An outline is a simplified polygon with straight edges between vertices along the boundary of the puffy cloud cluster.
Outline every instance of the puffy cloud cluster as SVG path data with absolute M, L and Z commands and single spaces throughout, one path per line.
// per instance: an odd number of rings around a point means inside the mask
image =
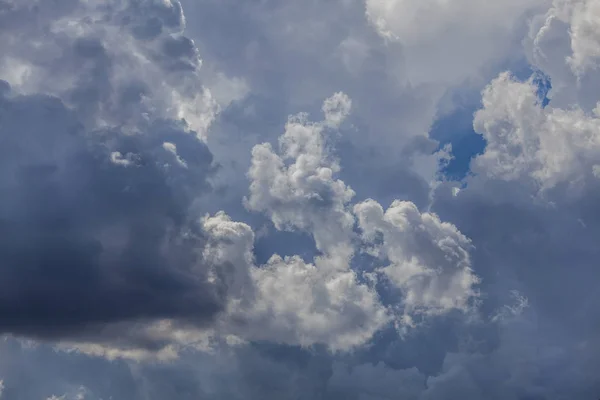
M 476 180 L 482 180 L 513 182 L 511 194 L 516 198 L 515 192 L 528 193 L 555 202 L 567 199 L 580 198 L 595 187 L 600 151 L 599 144 L 599 99 L 593 88 L 598 79 L 597 58 L 594 52 L 594 15 L 597 5 L 594 1 L 556 1 L 547 12 L 533 19 L 530 34 L 525 42 L 533 64 L 547 74 L 553 87 L 549 92 L 550 103 L 547 107 L 539 97 L 539 90 L 533 77 L 526 81 L 519 81 L 507 72 L 501 74 L 488 85 L 483 92 L 483 108 L 475 113 L 474 128 L 486 141 L 486 151 L 474 160 L 472 167 Z
M 578 107 L 564 109 L 551 106 L 543 108 L 536 92 L 538 88 L 531 82 L 517 82 L 505 72 L 485 89 L 483 96 L 483 107 L 475 116 L 475 129 L 487 140 L 486 151 L 474 161 L 473 172 L 484 174 L 493 179 L 514 180 L 524 183 L 528 182 L 532 189 L 546 191 L 562 184 L 566 185 L 565 190 L 572 191 L 585 184 L 597 174 L 596 166 L 600 161 L 600 130 L 599 107 L 588 113 Z
M 349 269 L 354 250 L 351 240 L 354 218 L 347 204 L 355 193 L 334 175 L 340 168 L 327 149 L 324 135 L 326 127 L 337 127 L 348 114 L 351 102 L 344 93 L 338 93 L 324 101 L 325 122 L 310 123 L 305 114 L 290 118 L 285 131 L 279 140 L 281 156 L 275 153 L 269 143 L 255 146 L 252 153 L 252 165 L 248 174 L 251 180 L 250 195 L 246 202 L 249 208 L 266 214 L 277 229 L 300 229 L 312 235 L 318 250 L 323 253 L 312 263 L 307 263 L 299 256 L 282 257 L 276 254 L 260 267 L 251 266 L 249 271 L 252 280 L 251 301 L 240 298 L 239 302 L 249 304 L 246 308 L 236 302 L 230 317 L 235 330 L 246 338 L 306 346 L 318 343 L 326 344 L 336 350 L 348 349 L 367 342 L 373 334 L 388 322 L 387 312 L 372 288 L 360 283 L 354 271 Z M 251 265 L 248 261 L 252 256 L 253 234 L 249 226 L 233 222 L 222 213 L 205 221 L 224 242 L 220 251 L 221 261 L 241 265 L 237 270 L 244 271 Z M 247 239 L 238 247 L 239 255 L 234 255 L 238 237 Z
M 288 121 L 284 135 L 279 138 L 280 155 L 276 154 L 268 143 L 255 146 L 252 151 L 252 164 L 248 174 L 251 180 L 250 193 L 247 202 L 249 209 L 265 212 L 271 219 L 277 229 L 294 228 L 300 229 L 313 235 L 318 249 L 330 255 L 336 251 L 336 247 L 348 245 L 353 226 L 354 219 L 347 205 L 354 195 L 354 191 L 334 176 L 340 169 L 338 162 L 329 154 L 324 133 L 327 127 L 339 125 L 348 113 L 351 105 L 350 99 L 344 93 L 338 93 L 324 102 L 323 107 L 326 119 L 321 123 L 310 123 L 306 114 L 301 114 L 293 117 Z
M 411 314 L 442 314 L 454 309 L 467 310 L 471 299 L 475 297 L 474 286 L 478 283 L 478 279 L 473 272 L 469 255 L 470 241 L 451 224 L 441 222 L 437 215 L 428 213 L 421 214 L 412 202 L 394 201 L 386 211 L 374 200 L 369 200 L 354 206 L 364 240 L 374 245 L 369 251 L 375 255 L 388 261 L 389 265 L 383 267 L 382 271 L 389 280 L 403 292 L 404 322 L 412 326 Z
M 204 228 L 210 238 L 204 252 L 218 269 L 228 266 L 236 271 L 234 280 L 227 282 L 231 295 L 227 311 L 217 328 L 225 333 L 234 334 L 246 340 L 264 340 L 294 345 L 308 346 L 320 343 L 325 344 L 336 350 L 345 350 L 364 343 L 387 322 L 386 312 L 374 291 L 358 282 L 355 273 L 347 268 L 341 271 L 328 269 L 323 265 L 316 266 L 306 262 L 299 256 L 284 257 L 274 254 L 265 265 L 255 266 L 252 253 L 254 234 L 248 225 L 233 221 L 223 213 L 205 219 Z
M 349 204 L 355 192 L 334 176 L 341 168 L 331 153 L 325 137 L 326 127 L 338 127 L 349 112 L 351 101 L 344 93 L 337 93 L 323 102 L 324 122 L 310 123 L 306 114 L 291 117 L 279 142 L 281 156 L 274 152 L 270 144 L 255 145 L 249 175 L 251 182 L 247 204 L 250 209 L 266 213 L 277 229 L 298 229 L 311 234 L 321 255 L 316 256 L 314 264 L 307 264 L 298 256 L 287 257 L 273 256 L 266 265 L 252 272 L 258 291 L 255 308 L 273 313 L 273 317 L 262 316 L 263 323 L 257 324 L 263 335 L 277 333 L 279 329 L 263 329 L 270 319 L 286 327 L 279 340 L 286 343 L 285 337 L 296 337 L 296 342 L 301 344 L 326 343 L 336 350 L 364 343 L 388 321 L 387 313 L 370 287 L 359 282 L 355 272 L 350 269 L 357 241 L 354 236 L 355 212 L 367 242 L 379 231 L 386 236 L 380 252 L 393 263 L 381 271 L 401 289 L 406 311 L 405 320 L 410 325 L 409 314 L 415 311 L 425 314 L 435 314 L 466 308 L 466 302 L 474 295 L 473 287 L 477 282 L 470 268 L 467 239 L 450 224 L 442 224 L 435 215 L 421 214 L 412 202 L 394 202 L 385 217 L 380 205 L 372 200 L 356 205 L 352 211 Z M 402 205 L 409 216 L 402 222 Z

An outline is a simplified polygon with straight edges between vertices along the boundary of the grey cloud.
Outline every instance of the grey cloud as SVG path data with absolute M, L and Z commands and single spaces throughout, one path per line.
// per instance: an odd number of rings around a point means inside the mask
M 182 35 L 185 21 L 178 1 L 91 1 L 59 0 L 52 2 L 24 1 L 5 1 L 0 11 L 0 48 L 4 54 L 0 61 L 1 92 L 0 103 L 0 190 L 10 195 L 0 199 L 0 288 L 0 332 L 43 339 L 79 341 L 158 350 L 170 344 L 167 338 L 149 333 L 141 323 L 167 319 L 199 327 L 209 325 L 223 307 L 227 289 L 219 282 L 208 283 L 208 266 L 202 259 L 203 237 L 197 200 L 213 190 L 209 182 L 216 169 L 212 154 L 199 136 L 203 136 L 216 111 L 197 74 L 201 63 L 194 42 Z
M 209 322 L 221 308 L 222 300 L 216 289 L 207 283 L 206 271 L 198 251 L 204 240 L 189 209 L 194 198 L 210 188 L 206 180 L 212 169 L 212 157 L 206 146 L 176 122 L 158 121 L 149 125 L 142 135 L 125 135 L 117 130 L 85 131 L 74 116 L 58 99 L 45 96 L 10 96 L 0 99 L 1 136 L 3 140 L 0 161 L 0 185 L 2 192 L 11 194 L 0 201 L 0 286 L 0 329 L 5 333 L 23 334 L 40 338 L 59 338 L 83 335 L 97 335 L 102 325 L 130 321 L 169 318 L 179 318 L 201 323 Z M 164 142 L 175 143 L 187 165 L 182 167 L 162 146 Z M 110 155 L 115 152 L 134 156 L 129 166 L 113 162 Z
M 70 107 L 76 109 L 82 122 L 89 127 L 111 125 L 133 127 L 148 117 L 183 118 L 202 137 L 218 109 L 200 80 L 200 57 L 193 41 L 183 35 L 184 19 L 180 4 L 176 1 L 80 1 L 60 0 L 52 7 L 49 2 L 13 2 L 0 16 L 10 22 L 2 26 L 4 34 L 0 40 L 0 46 L 4 56 L 0 62 L 0 75 L 22 93 L 43 93 L 57 95 Z M 153 38 L 138 38 L 135 27 L 144 23 L 160 24 L 163 28 Z
M 378 200 L 392 201 L 395 195 L 425 203 L 427 196 L 427 182 L 410 171 L 409 153 L 403 151 L 416 137 L 423 138 L 435 113 L 435 99 L 440 88 L 424 85 L 414 86 L 405 81 L 402 50 L 399 45 L 383 41 L 365 19 L 365 6 L 363 1 L 319 1 L 310 2 L 296 1 L 279 2 L 183 1 L 189 21 L 188 34 L 194 38 L 205 57 L 205 61 L 228 73 L 243 76 L 251 89 L 251 96 L 232 106 L 241 108 L 236 112 L 226 111 L 214 127 L 220 139 L 235 143 L 235 153 L 228 146 L 225 151 L 215 152 L 215 157 L 239 174 L 245 173 L 249 151 L 255 144 L 275 141 L 286 116 L 307 110 L 313 119 L 320 117 L 321 100 L 342 89 L 352 100 L 354 110 L 346 127 L 342 126 L 343 138 L 337 154 L 343 159 L 341 175 L 346 183 L 355 189 L 359 198 L 374 197 Z M 218 141 L 216 136 L 209 138 L 209 143 Z M 364 178 L 377 175 L 381 180 Z

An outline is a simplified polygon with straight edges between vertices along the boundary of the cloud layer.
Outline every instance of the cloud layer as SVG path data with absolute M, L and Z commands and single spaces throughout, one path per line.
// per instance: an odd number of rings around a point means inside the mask
M 490 399 L 507 400 L 592 398 L 600 393 L 597 295 L 600 180 L 600 80 L 599 3 L 595 0 L 527 0 L 491 4 L 468 0 L 360 0 L 262 2 L 147 0 L 0 0 L 0 333 L 0 398 L 4 399 L 353 399 Z M 470 156 L 465 177 L 445 176 L 445 165 L 459 152 Z M 472 132 L 453 124 L 456 115 L 472 115 Z M 438 142 L 431 129 L 442 129 L 449 142 Z M 470 147 L 478 135 L 486 144 L 481 152 Z

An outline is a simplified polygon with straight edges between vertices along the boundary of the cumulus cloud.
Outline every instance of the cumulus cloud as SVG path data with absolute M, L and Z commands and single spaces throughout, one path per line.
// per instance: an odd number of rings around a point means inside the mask
M 376 331 L 382 328 L 388 321 L 387 313 L 373 289 L 359 283 L 354 271 L 339 272 L 334 274 L 322 271 L 316 265 L 307 263 L 298 256 L 284 257 L 274 255 L 267 264 L 253 270 L 252 275 L 258 293 L 254 303 L 246 316 L 251 324 L 240 327 L 244 337 L 255 340 L 269 340 L 281 343 L 305 346 L 317 344 L 325 344 L 333 350 L 348 350 L 368 342 Z
M 354 222 L 355 221 L 347 205 L 354 195 L 354 191 L 334 175 L 340 171 L 339 163 L 328 150 L 325 127 L 339 125 L 348 114 L 352 102 L 343 92 L 326 99 L 322 107 L 325 114 L 325 121 L 318 123 L 309 122 L 307 114 L 301 114 L 291 117 L 286 125 L 285 133 L 279 138 L 279 154 L 275 153 L 271 145 L 267 143 L 255 146 L 252 151 L 252 165 L 248 173 L 251 180 L 250 191 L 247 204 L 250 209 L 267 213 L 277 229 L 296 228 L 313 234 L 318 250 L 331 254 L 341 246 L 347 247 Z
M 428 315 L 442 314 L 455 309 L 467 311 L 471 299 L 476 295 L 474 287 L 479 281 L 472 269 L 469 254 L 471 243 L 454 225 L 441 222 L 437 215 L 428 213 L 421 214 L 415 205 L 410 202 L 394 201 L 386 211 L 377 203 L 371 199 L 353 206 L 357 215 L 363 238 L 366 242 L 374 244 L 368 251 L 390 263 L 381 270 L 393 285 L 401 289 L 403 296 L 403 323 L 413 325 L 412 316 L 421 313 Z
M 493 178 L 507 180 L 531 180 L 533 187 L 538 187 L 542 190 L 550 189 L 562 183 L 568 183 L 574 186 L 582 184 L 592 176 L 600 154 L 598 142 L 599 118 L 599 108 L 587 113 L 578 108 L 565 109 L 551 107 L 542 108 L 541 102 L 537 96 L 537 89 L 532 82 L 518 82 L 511 78 L 509 74 L 504 73 L 487 87 L 483 95 L 483 107 L 475 116 L 475 129 L 487 140 L 486 152 L 474 161 L 474 172 L 484 173 Z
M 231 321 L 244 337 L 256 340 L 273 340 L 277 342 L 307 346 L 322 342 L 335 350 L 348 349 L 366 342 L 388 321 L 387 313 L 373 289 L 359 282 L 355 272 L 349 269 L 354 250 L 351 240 L 354 218 L 347 204 L 355 193 L 334 175 L 340 168 L 326 145 L 325 128 L 338 126 L 349 111 L 351 100 L 344 93 L 338 93 L 324 101 L 325 122 L 312 124 L 305 113 L 291 118 L 279 142 L 281 155 L 276 154 L 269 144 L 258 145 L 253 149 L 252 165 L 248 174 L 251 180 L 250 195 L 246 202 L 249 209 L 265 213 L 279 230 L 300 229 L 312 235 L 317 248 L 322 254 L 309 264 L 298 256 L 282 257 L 275 253 L 264 266 L 250 268 L 254 291 L 251 305 L 232 311 Z M 226 231 L 231 237 L 219 251 L 221 262 L 228 261 L 241 266 L 237 271 L 245 271 L 252 254 L 253 235 L 250 227 L 232 221 L 222 214 L 206 221 L 219 236 Z M 245 238 L 236 255 L 236 250 L 230 247 L 238 242 L 237 237 Z M 215 218 L 222 224 L 217 229 Z

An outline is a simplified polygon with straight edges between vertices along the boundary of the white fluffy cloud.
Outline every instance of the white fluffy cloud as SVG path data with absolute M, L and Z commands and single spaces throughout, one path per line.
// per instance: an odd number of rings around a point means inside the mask
M 600 76 L 597 67 L 595 24 L 598 1 L 556 1 L 532 20 L 529 34 L 523 41 L 533 69 L 540 69 L 530 79 L 520 80 L 508 72 L 502 73 L 482 91 L 482 108 L 474 114 L 474 128 L 486 141 L 485 150 L 470 163 L 473 175 L 465 179 L 463 189 L 445 197 L 440 196 L 434 206 L 444 218 L 449 219 L 471 238 L 475 247 L 472 254 L 474 268 L 483 278 L 481 291 L 491 297 L 499 292 L 519 288 L 516 305 L 491 314 L 491 321 L 500 323 L 498 348 L 485 355 L 466 352 L 447 357 L 443 373 L 429 380 L 431 387 L 424 398 L 441 398 L 448 392 L 453 397 L 482 398 L 493 392 L 503 399 L 537 396 L 543 398 L 559 398 L 567 393 L 571 396 L 594 396 L 599 388 L 585 371 L 590 365 L 590 359 L 583 354 L 597 335 L 598 312 L 590 305 L 598 301 L 589 280 L 597 279 L 598 179 L 600 124 L 598 108 Z M 549 105 L 545 105 L 537 80 L 538 74 L 547 74 L 552 86 Z M 482 376 L 496 376 L 510 370 L 501 390 L 482 383 Z
M 323 108 L 325 115 L 325 121 L 316 123 L 310 122 L 307 114 L 301 114 L 291 117 L 285 127 L 285 132 L 279 139 L 279 154 L 267 143 L 255 146 L 252 151 L 252 165 L 248 173 L 251 183 L 247 205 L 251 210 L 263 212 L 268 215 L 277 229 L 300 229 L 314 236 L 317 249 L 329 256 L 340 256 L 346 259 L 339 262 L 348 262 L 347 258 L 351 256 L 350 242 L 354 219 L 347 205 L 355 194 L 352 189 L 334 175 L 340 171 L 339 163 L 329 151 L 326 134 L 328 127 L 337 127 L 349 113 L 351 101 L 344 93 L 338 93 L 324 101 Z
M 236 273 L 226 275 L 235 277 L 229 284 L 232 295 L 228 309 L 220 327 L 225 333 L 233 333 L 246 340 L 268 340 L 287 344 L 307 346 L 322 343 L 335 350 L 346 350 L 364 343 L 388 321 L 386 310 L 379 302 L 377 294 L 370 288 L 358 282 L 354 271 L 333 271 L 318 268 L 296 256 L 282 258 L 278 255 L 273 255 L 266 265 L 256 266 L 253 261 L 252 253 L 254 234 L 248 225 L 233 221 L 222 212 L 205 220 L 204 227 L 210 238 L 204 252 L 218 268 L 234 268 Z
M 277 342 L 307 346 L 320 343 L 327 344 L 332 350 L 347 350 L 366 343 L 372 338 L 373 334 L 387 324 L 389 318 L 375 291 L 364 284 L 359 283 L 355 273 L 351 271 L 332 273 L 320 270 L 318 266 L 307 263 L 297 256 L 283 258 L 275 255 L 263 266 L 252 271 L 252 275 L 257 287 L 258 295 L 250 313 L 255 323 L 246 334 L 252 340 L 273 340 Z
M 588 113 L 577 107 L 565 109 L 550 106 L 543 108 L 536 92 L 538 88 L 531 82 L 516 82 L 508 73 L 504 73 L 490 84 L 485 90 L 483 96 L 483 108 L 476 113 L 474 125 L 476 131 L 483 135 L 487 143 L 485 153 L 476 158 L 473 165 L 473 171 L 493 179 L 516 181 L 528 186 L 535 195 L 537 191 L 546 191 L 562 184 L 568 192 L 581 190 L 597 171 L 596 165 L 600 164 L 600 108 Z
M 235 332 L 245 339 L 258 340 L 273 340 L 277 342 L 307 346 L 321 342 L 336 350 L 344 350 L 367 342 L 373 334 L 388 322 L 388 315 L 373 289 L 359 282 L 355 272 L 348 268 L 355 249 L 351 241 L 354 218 L 347 204 L 355 193 L 334 175 L 340 167 L 328 150 L 324 135 L 328 127 L 336 128 L 348 114 L 351 102 L 345 94 L 338 93 L 324 101 L 325 122 L 312 124 L 304 114 L 290 118 L 285 131 L 279 140 L 281 156 L 274 152 L 269 144 L 255 145 L 249 176 L 251 181 L 247 205 L 252 210 L 263 212 L 270 218 L 277 229 L 300 229 L 312 235 L 318 250 L 323 253 L 312 263 L 308 263 L 298 256 L 284 257 L 274 254 L 265 265 L 255 267 L 252 260 L 253 234 L 249 226 L 232 221 L 222 213 L 205 221 L 205 228 L 219 244 L 210 244 L 204 254 L 218 254 L 219 265 L 232 264 L 241 276 L 248 273 L 253 284 L 246 288 L 247 297 L 242 296 L 233 302 L 229 318 Z
M 471 243 L 454 225 L 441 222 L 437 215 L 429 213 L 421 214 L 413 203 L 404 201 L 394 201 L 386 211 L 373 199 L 355 205 L 354 210 L 357 215 L 363 238 L 367 243 L 372 243 L 372 248 L 368 251 L 390 263 L 381 270 L 392 283 L 402 290 L 404 311 L 403 323 L 412 324 L 412 315 L 423 313 L 427 315 L 442 314 L 454 309 L 467 310 L 470 301 L 476 294 L 473 287 L 479 282 L 472 269 L 469 254 Z
M 391 320 L 389 312 L 380 302 L 377 292 L 368 283 L 362 283 L 349 265 L 357 250 L 353 231 L 355 220 L 350 204 L 354 192 L 335 176 L 340 169 L 325 136 L 329 128 L 337 128 L 349 112 L 351 101 L 344 93 L 337 93 L 324 101 L 325 122 L 310 123 L 306 114 L 291 117 L 279 142 L 279 156 L 268 143 L 255 146 L 249 175 L 251 192 L 245 204 L 252 210 L 264 213 L 279 230 L 300 230 L 312 235 L 319 253 L 311 264 L 298 256 L 281 257 L 275 253 L 265 265 L 256 266 L 253 257 L 254 234 L 250 226 L 233 220 L 222 212 L 204 220 L 204 230 L 210 236 L 203 255 L 216 267 L 214 274 L 219 276 L 221 268 L 229 269 L 227 285 L 230 293 L 234 294 L 220 328 L 245 340 L 270 340 L 275 342 L 305 346 L 322 343 L 334 350 L 346 350 L 365 343 Z M 378 232 L 384 233 L 384 243 L 380 250 L 381 255 L 392 263 L 381 271 L 403 291 L 405 322 L 414 312 L 429 315 L 441 314 L 453 309 L 465 310 L 468 300 L 474 295 L 473 286 L 478 282 L 470 268 L 469 241 L 450 224 L 444 224 L 434 215 L 420 213 L 413 203 L 395 201 L 385 215 L 377 203 L 370 201 L 354 206 L 364 238 L 368 241 Z

